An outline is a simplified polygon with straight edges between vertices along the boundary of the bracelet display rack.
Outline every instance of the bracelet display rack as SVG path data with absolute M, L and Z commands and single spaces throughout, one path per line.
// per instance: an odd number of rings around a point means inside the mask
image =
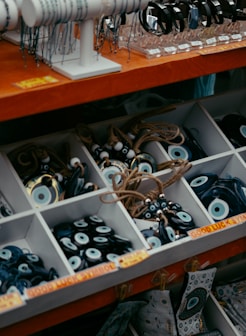
M 16 4 L 18 12 L 18 16 L 16 24 L 13 30 L 8 30 L 3 34 L 3 38 L 8 41 L 16 45 L 20 45 L 21 40 L 20 29 L 21 22 L 20 18 L 21 14 L 20 9 L 22 1 L 23 0 L 14 0 L 14 1 Z M 5 0 L 7 1 L 9 0 Z
M 15 1 L 13 0 L 0 0 L 0 31 L 3 35 L 4 34 L 8 31 L 14 30 L 16 28 L 18 21 L 18 9 Z
M 79 58 L 68 60 L 64 62 L 57 62 L 53 64 L 53 69 L 64 76 L 74 80 L 113 72 L 117 72 L 121 70 L 121 65 L 102 56 L 94 50 L 94 20 L 96 17 L 135 12 L 147 6 L 148 0 L 59 0 L 23 0 L 21 8 L 23 19 L 25 23 L 28 27 L 40 27 L 63 22 L 78 22 L 80 34 L 79 41 Z

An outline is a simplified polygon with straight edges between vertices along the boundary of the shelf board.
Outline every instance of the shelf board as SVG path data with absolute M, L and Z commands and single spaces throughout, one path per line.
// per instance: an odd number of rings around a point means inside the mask
M 122 70 L 118 72 L 77 80 L 71 80 L 56 72 L 47 65 L 42 63 L 37 67 L 32 55 L 27 55 L 24 60 L 18 46 L 14 45 L 7 41 L 1 39 L 0 44 L 1 51 L 0 55 L 1 69 L 0 98 L 0 121 L 4 121 L 50 111 L 112 97 L 189 79 L 205 75 L 242 67 L 246 65 L 245 51 L 246 41 L 239 42 L 228 45 L 208 48 L 202 51 L 193 51 L 151 59 L 133 52 L 129 54 L 127 50 L 120 49 L 116 54 L 110 52 L 107 46 L 103 52 L 103 56 L 115 62 L 121 64 Z M 28 80 L 50 76 L 58 81 L 55 83 L 42 85 L 26 89 L 21 88 L 16 85 L 24 80 Z
M 60 306 L 53 310 L 49 310 L 44 313 L 1 329 L 2 335 L 14 336 L 18 334 L 20 336 L 24 336 L 36 333 L 42 330 L 72 319 L 114 303 L 118 300 L 117 295 L 117 288 L 114 286 L 103 291 L 78 300 L 62 306 Z M 144 291 L 155 288 L 158 288 L 158 282 L 156 285 L 154 280 L 158 271 L 176 275 L 175 282 L 181 282 L 185 273 L 185 266 L 192 259 L 186 259 L 165 267 L 157 271 L 148 273 L 133 279 L 126 283 L 132 288 L 126 298 Z M 208 263 L 212 265 L 246 252 L 246 238 L 244 237 L 237 240 L 194 256 L 201 266 Z M 117 287 L 119 288 L 121 284 Z

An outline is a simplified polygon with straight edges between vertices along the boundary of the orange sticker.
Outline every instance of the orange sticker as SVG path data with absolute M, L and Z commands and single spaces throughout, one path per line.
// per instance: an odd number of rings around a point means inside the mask
M 222 221 L 218 222 L 205 226 L 188 231 L 188 235 L 193 239 L 198 238 L 205 235 L 224 229 L 230 226 L 240 224 L 246 221 L 246 213 L 242 213 L 242 214 L 237 215 L 226 219 Z
M 4 311 L 11 310 L 17 307 L 24 305 L 25 303 L 22 298 L 19 292 L 12 292 L 14 293 L 10 293 L 0 296 L 0 313 L 3 313 Z
M 86 281 L 103 275 L 113 271 L 117 270 L 115 263 L 111 262 L 107 262 L 109 263 L 104 263 L 87 269 L 70 276 L 62 277 L 58 279 L 48 282 L 44 284 L 26 289 L 25 293 L 28 298 L 32 298 L 50 293 L 54 291 Z
M 57 79 L 51 76 L 45 76 L 43 77 L 31 78 L 31 79 L 20 81 L 22 82 L 15 83 L 16 86 L 22 89 L 28 89 L 44 85 L 56 83 L 59 81 Z
M 123 255 L 118 258 L 119 265 L 121 268 L 125 268 L 130 267 L 136 264 L 141 262 L 150 256 L 146 250 L 137 250 Z

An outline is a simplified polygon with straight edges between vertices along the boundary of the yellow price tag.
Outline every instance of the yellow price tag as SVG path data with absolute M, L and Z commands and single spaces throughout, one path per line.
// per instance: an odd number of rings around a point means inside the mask
M 125 268 L 130 267 L 141 262 L 149 257 L 149 253 L 145 250 L 137 250 L 123 255 L 118 258 L 119 267 L 121 268 Z
M 43 85 L 57 83 L 58 81 L 57 79 L 51 76 L 43 76 L 45 77 L 40 77 L 28 79 L 29 80 L 24 80 L 20 82 L 15 83 L 16 86 L 22 89 L 28 89 Z
M 24 305 L 25 303 L 22 298 L 19 292 L 14 292 L 10 293 L 0 296 L 0 313 L 3 313 L 4 311 L 11 310 L 17 307 Z

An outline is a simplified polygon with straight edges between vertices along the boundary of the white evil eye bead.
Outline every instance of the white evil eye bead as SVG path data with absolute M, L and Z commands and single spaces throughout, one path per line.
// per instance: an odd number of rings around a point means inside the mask
M 70 166 L 74 168 L 77 167 L 75 166 L 81 162 L 79 158 L 78 157 L 74 157 L 70 159 Z
M 75 272 L 80 270 L 84 264 L 84 263 L 79 256 L 71 256 L 68 260 L 69 263 L 72 268 Z
M 109 158 L 109 153 L 106 151 L 102 151 L 99 156 L 100 159 L 102 160 L 106 158 Z
M 104 224 L 104 220 L 100 217 L 97 215 L 89 215 L 91 216 L 86 216 L 85 219 L 85 221 L 89 223 L 90 224 L 100 226 L 98 225 L 102 225 Z
M 94 152 L 100 148 L 102 148 L 97 144 L 93 144 L 91 147 L 91 151 Z
M 49 163 L 51 159 L 50 160 L 50 156 L 47 156 L 40 161 L 43 163 Z
M 62 182 L 63 180 L 63 175 L 59 173 L 55 173 L 55 176 L 58 182 Z
M 111 262 L 116 262 L 118 259 L 119 255 L 115 253 L 109 253 L 106 255 L 106 259 Z
M 135 157 L 135 151 L 131 149 L 130 149 L 127 154 L 126 157 L 127 159 L 131 159 Z
M 65 252 L 71 252 L 73 253 L 78 251 L 78 247 L 72 242 L 70 238 L 66 237 L 64 237 L 60 239 L 60 243 L 62 248 Z
M 90 240 L 88 235 L 82 232 L 79 232 L 75 234 L 73 238 L 74 238 L 74 242 L 77 246 L 82 247 L 88 244 L 89 244 Z
M 130 139 L 133 140 L 137 137 L 132 133 L 128 132 L 127 134 Z
M 98 235 L 107 237 L 113 234 L 114 234 L 114 230 L 110 227 L 105 225 L 103 226 L 99 226 L 96 228 L 96 232 Z
M 160 247 L 162 245 L 161 241 L 158 237 L 152 236 L 150 237 L 149 237 L 146 239 L 149 244 L 151 247 L 152 248 L 154 249 Z
M 174 160 L 177 159 L 189 160 L 191 157 L 191 152 L 189 150 L 182 146 L 173 145 L 169 145 L 168 148 L 168 154 L 170 157 L 170 158 Z
M 118 142 L 113 146 L 115 147 L 113 147 L 115 151 L 121 151 L 123 147 L 123 143 L 122 142 Z
M 93 248 L 89 248 L 85 250 L 85 257 L 86 257 L 88 261 L 93 262 L 99 261 L 101 259 L 102 255 L 102 254 L 99 249 Z
M 214 220 L 219 221 L 224 219 L 228 217 L 230 210 L 228 203 L 221 199 L 217 198 L 216 198 L 209 204 L 207 208 L 208 212 Z
M 76 230 L 80 231 L 84 231 L 88 229 L 89 228 L 89 224 L 83 219 L 79 220 L 75 221 L 74 220 L 73 225 L 76 229 Z

